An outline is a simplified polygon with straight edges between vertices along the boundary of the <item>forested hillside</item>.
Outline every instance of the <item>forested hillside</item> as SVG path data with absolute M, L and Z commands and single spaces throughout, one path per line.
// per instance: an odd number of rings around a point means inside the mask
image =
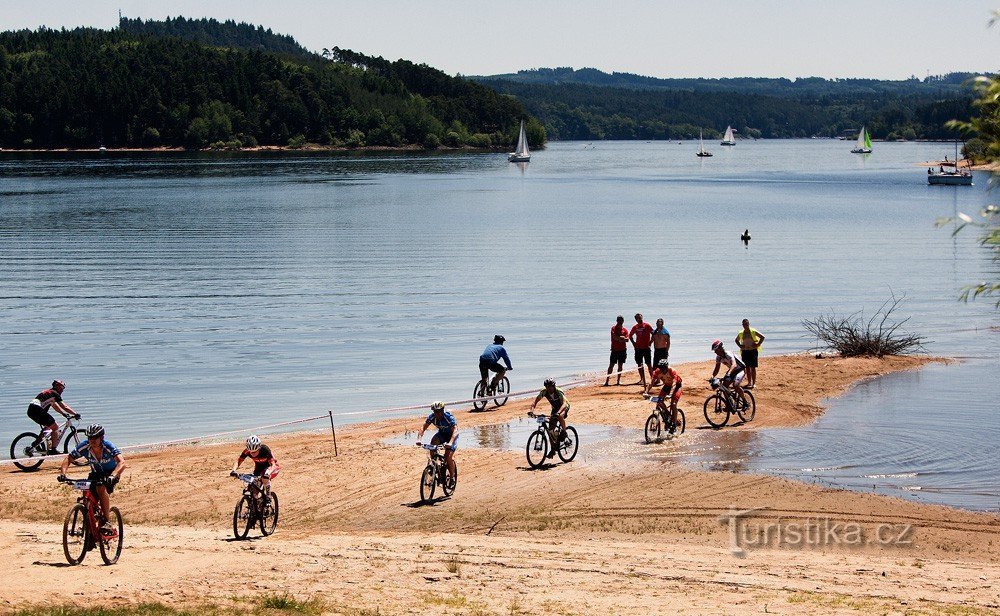
M 254 26 L 209 20 L 171 20 L 151 23 L 125 19 L 119 29 L 108 31 L 89 29 L 0 32 L 0 147 L 12 148 L 177 146 L 197 148 L 265 145 L 298 146 L 310 141 L 333 146 L 440 146 L 509 147 L 515 140 L 520 119 L 528 117 L 521 103 L 481 85 L 428 67 L 404 61 L 391 62 L 342 50 L 326 57 L 308 52 L 291 39 Z M 532 143 L 537 146 L 546 139 L 539 123 L 530 122 Z
M 970 118 L 972 95 L 967 83 L 971 75 L 961 74 L 897 81 L 862 79 L 829 80 L 820 78 L 788 79 L 745 78 L 722 79 L 660 79 L 621 73 L 608 74 L 597 70 L 560 68 L 535 70 L 475 79 L 498 91 L 517 97 L 531 114 L 542 120 L 550 139 L 643 139 L 694 138 L 704 128 L 706 137 L 716 138 L 730 124 L 744 137 L 788 137 L 835 136 L 844 131 L 858 130 L 863 123 L 877 139 L 952 138 L 955 133 L 944 126 L 948 120 Z

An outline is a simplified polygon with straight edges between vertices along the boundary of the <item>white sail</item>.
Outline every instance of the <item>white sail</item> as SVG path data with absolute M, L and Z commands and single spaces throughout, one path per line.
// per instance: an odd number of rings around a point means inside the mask
M 858 138 L 856 144 L 856 148 L 860 150 L 865 149 L 865 133 L 866 129 L 864 125 L 859 133 Z
M 700 140 L 699 138 L 700 144 L 700 152 L 703 153 L 705 152 L 703 140 L 703 131 L 700 131 Z
M 524 121 L 521 120 L 519 136 L 515 154 L 522 157 L 527 156 L 530 154 L 527 141 Z
M 720 143 L 723 145 L 735 145 L 734 133 L 731 126 L 727 126 L 724 136 L 723 141 Z

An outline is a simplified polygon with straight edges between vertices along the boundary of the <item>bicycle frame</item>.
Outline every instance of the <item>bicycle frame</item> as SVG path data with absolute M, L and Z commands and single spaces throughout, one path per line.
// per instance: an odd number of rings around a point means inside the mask
M 40 431 L 38 439 L 31 447 L 40 453 L 46 453 L 48 440 L 51 436 L 52 432 L 50 428 L 46 427 Z M 57 429 L 60 435 L 60 439 L 64 438 L 69 429 L 76 428 L 73 424 L 74 417 L 64 417 L 64 420 L 61 424 L 57 424 Z M 53 445 L 58 447 L 58 442 Z
M 88 480 L 67 480 L 66 483 L 70 484 L 74 490 L 79 490 L 83 493 L 78 497 L 76 502 L 84 504 L 87 513 L 86 518 L 87 530 L 90 535 L 91 541 L 94 541 L 96 537 L 101 537 L 100 526 L 103 520 L 100 503 L 98 499 L 91 490 L 92 482 Z
M 443 485 L 444 477 L 441 469 L 446 468 L 445 455 L 445 445 L 431 445 L 425 444 L 421 446 L 428 451 L 429 460 L 428 464 L 434 467 L 436 480 Z

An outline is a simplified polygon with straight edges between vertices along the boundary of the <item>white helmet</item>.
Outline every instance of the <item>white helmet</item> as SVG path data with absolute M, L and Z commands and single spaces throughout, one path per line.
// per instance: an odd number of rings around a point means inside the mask
M 246 447 L 248 451 L 254 452 L 258 451 L 261 446 L 261 442 L 260 438 L 256 435 L 252 435 L 246 439 Z

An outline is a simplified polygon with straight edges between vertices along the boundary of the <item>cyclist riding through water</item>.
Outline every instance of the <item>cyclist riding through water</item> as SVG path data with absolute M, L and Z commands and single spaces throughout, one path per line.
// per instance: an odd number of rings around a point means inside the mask
M 539 393 L 531 405 L 531 409 L 534 410 L 541 399 L 544 398 L 551 404 L 551 415 L 557 419 L 561 428 L 558 438 L 558 443 L 561 443 L 565 437 L 566 431 L 566 418 L 570 409 L 570 404 L 563 390 L 556 387 L 554 379 L 548 377 L 543 384 L 544 388 Z M 550 458 L 555 456 L 557 447 L 553 446 L 546 456 Z
M 280 465 L 268 446 L 263 444 L 257 435 L 252 435 L 246 439 L 245 448 L 238 458 L 231 471 L 231 476 L 237 476 L 239 467 L 245 459 L 250 458 L 254 463 L 253 476 L 261 478 L 261 486 L 264 493 L 268 493 L 271 479 L 277 476 L 280 470 Z
M 54 380 L 50 388 L 42 391 L 30 402 L 27 411 L 28 417 L 43 428 L 51 431 L 50 440 L 48 444 L 48 454 L 58 454 L 57 448 L 60 436 L 59 427 L 49 410 L 51 408 L 67 418 L 79 419 L 79 415 L 63 401 L 61 396 L 65 388 L 65 383 L 59 380 Z
M 490 371 L 497 373 L 489 383 L 487 393 L 491 395 L 495 392 L 497 384 L 504 375 L 506 371 L 512 370 L 511 362 L 506 350 L 503 346 L 505 339 L 503 335 L 495 335 L 493 344 L 487 346 L 482 353 L 479 359 L 479 366 L 481 377 L 481 386 L 486 387 Z M 506 367 L 498 362 L 503 361 Z
M 69 453 L 62 464 L 58 478 L 60 481 L 64 480 L 70 464 L 74 460 L 84 457 L 92 468 L 88 478 L 91 483 L 91 492 L 95 494 L 99 501 L 104 522 L 101 527 L 102 533 L 115 533 L 109 520 L 110 512 L 110 495 L 119 481 L 121 475 L 125 468 L 125 460 L 120 451 L 114 444 L 105 439 L 105 430 L 101 424 L 91 424 L 86 430 L 87 442 L 82 443 Z
M 727 369 L 725 376 L 732 382 L 735 391 L 740 400 L 744 397 L 743 390 L 741 384 L 745 375 L 745 365 L 740 359 L 729 353 L 725 350 L 722 342 L 718 339 L 713 341 L 711 348 L 716 353 L 716 363 L 712 375 L 713 379 L 719 372 L 721 366 L 725 365 Z
M 682 378 L 675 370 L 670 368 L 668 359 L 660 359 L 653 373 L 650 383 L 643 396 L 648 398 L 654 382 L 658 380 L 662 381 L 662 386 L 657 403 L 657 409 L 665 415 L 668 409 L 666 401 L 669 397 L 669 408 L 672 423 L 670 430 L 672 434 L 677 423 L 677 405 L 681 396 Z
M 445 459 L 450 477 L 456 477 L 456 465 L 454 459 L 454 454 L 457 447 L 458 435 L 458 424 L 453 414 L 445 410 L 444 402 L 436 401 L 431 406 L 432 412 L 427 418 L 417 437 L 417 446 L 422 445 L 422 438 L 426 430 L 433 425 L 438 430 L 431 440 L 431 445 L 446 445 L 445 454 Z

